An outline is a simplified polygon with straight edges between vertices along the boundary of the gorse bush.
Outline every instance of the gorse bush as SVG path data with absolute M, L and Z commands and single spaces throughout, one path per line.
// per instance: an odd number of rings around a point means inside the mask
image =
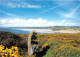
M 56 55 L 57 53 L 57 49 L 63 44 L 55 40 L 49 40 L 46 42 L 50 47 L 50 49 L 45 53 L 47 54 L 43 56 L 46 57 L 50 57 L 51 56 L 52 57 Z
M 69 44 L 64 44 L 59 42 L 55 40 L 50 40 L 45 43 L 48 43 L 50 45 L 50 49 L 45 53 L 47 54 L 42 57 L 79 57 L 80 55 L 80 48 L 74 47 L 73 45 Z
M 42 45 L 40 46 L 44 47 L 43 49 L 41 48 L 40 47 L 41 52 L 45 47 L 47 46 L 45 44 L 49 45 L 51 47 L 45 52 L 47 53 L 42 56 L 45 57 L 79 57 L 80 55 L 80 33 L 70 34 L 72 33 L 50 33 L 46 34 L 38 34 L 37 37 L 39 41 L 39 43 L 38 41 L 39 45 Z M 27 36 L 28 36 L 28 35 L 27 34 Z
M 18 47 L 13 46 L 9 49 L 6 47 L 5 49 L 3 45 L 0 45 L 0 57 L 21 57 L 19 53 Z
M 24 54 L 22 55 L 26 54 L 27 50 L 27 39 L 25 37 L 25 39 L 13 33 L 9 32 L 0 31 L 0 45 L 3 45 L 6 49 L 6 47 L 10 49 L 12 46 L 17 46 L 19 50 L 20 55 L 21 55 Z
M 50 47 L 46 53 L 43 57 L 79 57 L 80 55 L 80 33 L 73 34 L 67 33 L 59 33 L 57 34 L 51 33 L 48 34 L 39 34 L 38 36 L 39 38 L 37 39 L 43 40 L 38 43 L 42 43 L 40 42 L 44 41 L 44 42 L 43 46 L 46 42 Z M 43 37 L 42 35 L 43 35 L 45 36 Z M 41 39 L 40 37 L 41 35 Z
M 72 33 L 74 34 L 68 33 L 50 33 L 46 34 L 37 34 L 39 49 L 39 53 L 37 53 L 31 56 L 36 57 L 41 57 L 39 56 L 44 57 L 79 57 L 80 55 L 80 33 L 74 33 L 76 34 Z M 3 57 L 1 56 L 8 57 L 12 56 L 15 57 L 22 57 L 20 56 L 25 57 L 29 57 L 27 51 L 27 41 L 29 34 L 19 34 L 17 35 L 13 33 L 9 32 L 0 32 L 0 56 Z M 14 55 L 15 54 L 17 55 Z
M 23 41 L 25 40 L 19 36 L 15 34 L 10 32 L 6 32 L 0 31 L 0 44 L 1 44 L 8 47 L 15 45 L 17 45 L 17 46 L 21 44 L 22 40 Z

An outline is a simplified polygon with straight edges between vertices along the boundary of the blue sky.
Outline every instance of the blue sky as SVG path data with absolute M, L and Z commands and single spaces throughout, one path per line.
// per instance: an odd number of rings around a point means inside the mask
M 42 27 L 49 26 L 80 26 L 80 0 L 10 0 L 12 1 L 8 0 L 0 0 L 0 27 L 38 27 L 36 26 L 40 27 L 44 26 Z

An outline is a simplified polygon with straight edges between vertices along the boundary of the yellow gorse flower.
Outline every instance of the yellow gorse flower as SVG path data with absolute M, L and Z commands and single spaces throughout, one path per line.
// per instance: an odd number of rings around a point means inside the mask
M 9 56 L 10 57 L 14 56 L 12 57 L 21 57 L 18 50 L 18 47 L 12 46 L 12 48 L 10 49 L 7 48 L 7 46 L 5 50 L 3 45 L 0 45 L 0 56 L 2 57 L 6 56 L 7 57 Z
M 47 46 L 49 45 L 46 43 L 42 45 L 42 49 L 43 48 Z

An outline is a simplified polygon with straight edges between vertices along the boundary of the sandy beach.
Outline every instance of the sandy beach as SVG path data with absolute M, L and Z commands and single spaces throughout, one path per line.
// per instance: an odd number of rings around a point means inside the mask
M 52 31 L 54 30 L 48 29 L 20 29 L 18 30 L 30 31 Z
M 71 31 L 65 30 L 61 30 L 58 32 L 65 33 L 80 33 L 80 31 Z

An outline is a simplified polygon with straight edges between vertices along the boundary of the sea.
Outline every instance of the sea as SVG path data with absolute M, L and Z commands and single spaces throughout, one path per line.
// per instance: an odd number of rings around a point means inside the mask
M 19 29 L 14 29 L 16 28 L 12 29 L 14 28 L 0 28 L 0 31 L 4 31 L 11 32 L 17 34 L 28 34 L 32 31 L 23 30 Z M 48 31 L 37 31 L 38 34 L 45 33 L 60 33 L 60 32 Z

